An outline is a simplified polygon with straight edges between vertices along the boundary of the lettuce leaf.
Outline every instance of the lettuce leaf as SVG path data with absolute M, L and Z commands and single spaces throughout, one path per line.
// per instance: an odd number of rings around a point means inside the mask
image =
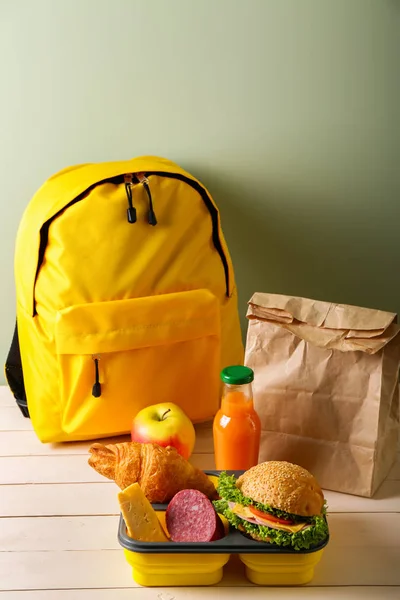
M 315 522 L 305 529 L 295 533 L 291 533 L 270 528 L 266 526 L 252 524 L 242 519 L 228 508 L 221 512 L 236 529 L 242 528 L 245 532 L 255 534 L 267 542 L 280 546 L 293 548 L 295 550 L 309 549 L 322 543 L 327 537 L 329 533 L 328 526 L 325 518 L 320 516 L 314 517 Z

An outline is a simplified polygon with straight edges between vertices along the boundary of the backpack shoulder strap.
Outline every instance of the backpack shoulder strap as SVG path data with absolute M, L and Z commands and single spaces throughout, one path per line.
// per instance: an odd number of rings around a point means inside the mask
M 16 321 L 14 332 L 10 349 L 6 360 L 5 369 L 5 373 L 6 379 L 11 391 L 12 392 L 21 411 L 25 417 L 29 418 L 29 413 L 26 396 L 24 382 L 19 342 L 17 322 Z

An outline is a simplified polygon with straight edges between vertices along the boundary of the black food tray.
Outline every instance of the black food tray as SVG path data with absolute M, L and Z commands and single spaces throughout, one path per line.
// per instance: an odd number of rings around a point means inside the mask
M 125 523 L 121 513 L 118 532 L 118 540 L 121 546 L 130 551 L 144 553 L 185 554 L 291 554 L 309 554 L 320 550 L 328 544 L 329 536 L 320 544 L 309 549 L 295 550 L 289 547 L 282 547 L 264 542 L 260 542 L 247 537 L 234 527 L 229 524 L 229 529 L 224 538 L 210 542 L 145 542 L 134 540 L 127 535 Z M 151 504 L 156 511 L 165 511 L 169 504 Z M 218 477 L 221 471 L 214 471 L 204 470 L 207 475 Z M 232 474 L 239 477 L 244 471 L 227 471 L 228 474 Z

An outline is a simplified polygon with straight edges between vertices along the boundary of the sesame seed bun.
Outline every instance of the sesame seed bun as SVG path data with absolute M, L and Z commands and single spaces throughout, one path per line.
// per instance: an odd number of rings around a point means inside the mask
M 292 514 L 309 517 L 321 514 L 324 501 L 323 493 L 315 477 L 305 469 L 297 465 L 282 461 L 268 461 L 254 466 L 238 478 L 237 485 L 243 495 L 248 497 L 255 501 Z
M 242 532 L 242 534 L 249 538 L 254 540 L 257 541 L 265 543 L 267 542 L 271 542 L 270 538 L 266 537 L 267 538 L 262 538 L 262 537 L 253 532 L 247 532 L 243 526 L 239 525 L 238 529 Z

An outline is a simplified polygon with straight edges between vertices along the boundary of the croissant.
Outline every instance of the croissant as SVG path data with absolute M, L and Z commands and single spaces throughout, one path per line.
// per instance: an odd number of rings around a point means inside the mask
M 125 489 L 132 484 L 138 482 L 145 495 L 151 503 L 167 503 L 179 490 L 192 488 L 199 490 L 210 498 L 216 498 L 215 487 L 206 474 L 195 467 L 183 458 L 174 447 L 169 446 L 165 448 L 153 443 L 124 442 L 116 444 L 105 445 L 98 443 L 92 444 L 88 451 L 92 454 L 87 462 L 98 472 L 108 478 L 114 480 L 121 489 Z

